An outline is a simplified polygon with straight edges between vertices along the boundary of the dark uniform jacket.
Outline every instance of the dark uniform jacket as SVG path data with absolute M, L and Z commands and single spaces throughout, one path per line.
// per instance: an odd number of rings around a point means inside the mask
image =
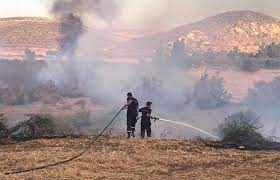
M 144 107 L 142 108 L 138 111 L 142 113 L 141 123 L 142 122 L 143 123 L 151 124 L 151 117 L 147 115 L 149 114 L 150 116 L 152 111 L 149 107 L 148 107 Z
M 130 114 L 137 114 L 137 110 L 139 105 L 138 106 L 138 102 L 137 99 L 136 99 L 132 97 L 128 97 L 127 100 L 127 102 L 131 100 L 132 100 L 132 104 L 129 105 L 127 109 L 127 113 Z

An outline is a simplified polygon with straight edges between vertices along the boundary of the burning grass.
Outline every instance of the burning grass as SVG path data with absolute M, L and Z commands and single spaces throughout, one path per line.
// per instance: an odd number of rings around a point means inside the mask
M 280 153 L 271 151 L 260 151 L 256 152 L 235 150 L 231 149 L 214 149 L 193 141 L 165 140 L 152 139 L 148 140 L 133 139 L 129 140 L 119 137 L 102 137 L 84 156 L 70 163 L 47 169 L 21 174 L 6 176 L 0 174 L 0 179 L 102 179 L 100 178 L 110 179 L 210 179 L 280 179 L 280 173 L 279 166 L 280 164 Z M 1 146 L 0 151 L 1 159 L 0 163 L 1 173 L 20 168 L 26 168 L 50 163 L 67 158 L 76 154 L 87 145 L 89 138 L 83 138 L 75 139 L 68 138 L 64 139 L 37 140 L 10 145 Z

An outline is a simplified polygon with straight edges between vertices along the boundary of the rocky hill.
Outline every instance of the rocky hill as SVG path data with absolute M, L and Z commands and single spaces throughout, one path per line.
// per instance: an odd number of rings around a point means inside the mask
M 94 55 L 104 57 L 142 58 L 151 56 L 153 50 L 163 46 L 168 54 L 169 53 L 175 40 L 180 39 L 184 39 L 187 53 L 200 52 L 204 52 L 210 50 L 215 52 L 228 51 L 237 48 L 243 52 L 253 53 L 257 52 L 260 46 L 274 42 L 280 43 L 280 23 L 279 19 L 257 12 L 247 11 L 233 11 L 216 15 L 195 23 L 189 24 L 164 32 L 157 33 L 138 30 L 115 30 L 112 32 L 100 30 L 93 28 L 87 28 L 88 36 L 83 37 L 81 41 L 86 40 L 85 46 L 82 47 L 84 54 Z M 22 57 L 24 48 L 30 48 L 35 50 L 37 55 L 45 56 L 47 51 L 57 50 L 58 46 L 58 40 L 61 35 L 59 32 L 59 21 L 45 18 L 32 18 L 27 17 L 23 18 L 10 18 L 0 19 L 0 53 L 1 57 Z
M 191 24 L 186 25 L 173 29 L 169 31 L 146 37 L 135 39 L 123 46 L 132 47 L 137 50 L 141 50 L 148 54 L 150 54 L 152 50 L 158 48 L 161 44 L 169 53 L 173 43 L 176 39 L 184 39 L 186 46 L 186 50 L 188 53 L 199 52 L 204 52 L 210 50 L 215 52 L 228 51 L 237 48 L 243 52 L 254 53 L 259 50 L 260 46 L 274 42 L 280 42 L 280 20 L 261 13 L 249 11 L 231 11 L 233 12 L 228 12 L 204 19 L 204 20 Z

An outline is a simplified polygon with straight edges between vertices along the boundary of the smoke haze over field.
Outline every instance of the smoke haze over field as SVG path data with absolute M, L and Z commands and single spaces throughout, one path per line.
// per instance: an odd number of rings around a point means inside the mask
M 93 43 L 86 38 L 82 41 L 78 41 L 83 32 L 83 27 L 89 25 L 84 21 L 87 16 L 93 15 L 102 19 L 109 25 L 113 25 L 122 19 L 124 9 L 128 11 L 124 14 L 129 22 L 129 18 L 134 19 L 136 24 L 142 27 L 154 25 L 159 26 L 167 23 L 170 18 L 174 18 L 179 16 L 175 13 L 170 16 L 165 16 L 173 9 L 180 11 L 182 7 L 187 7 L 186 1 L 177 0 L 175 4 L 165 0 L 161 1 L 157 0 L 151 1 L 141 1 L 141 4 L 146 4 L 147 8 L 137 9 L 140 5 L 140 1 L 111 1 L 114 3 L 109 5 L 107 0 L 97 0 L 93 1 L 85 0 L 56 0 L 52 6 L 51 11 L 54 15 L 60 17 L 65 24 L 62 23 L 61 27 L 65 35 L 61 45 L 62 55 L 66 51 L 71 54 L 69 58 L 75 60 L 65 64 L 49 62 L 47 68 L 43 69 L 39 76 L 40 81 L 47 82 L 50 80 L 54 81 L 57 87 L 65 89 L 65 84 L 76 84 L 75 91 L 69 93 L 77 92 L 82 95 L 100 99 L 108 107 L 122 106 L 125 101 L 127 92 L 132 92 L 140 101 L 141 106 L 150 100 L 154 102 L 154 112 L 159 112 L 167 118 L 171 113 L 175 119 L 189 120 L 194 118 L 190 117 L 184 119 L 187 111 L 191 114 L 193 110 L 192 103 L 190 97 L 193 92 L 193 88 L 196 81 L 185 74 L 187 68 L 179 67 L 171 63 L 162 64 L 162 65 L 152 62 L 136 64 L 108 64 L 95 61 L 95 57 L 91 57 L 89 62 L 74 56 L 76 48 L 90 47 Z M 212 120 L 196 119 L 194 123 L 196 126 L 208 130 L 215 127 L 218 121 L 224 118 L 219 113 L 220 119 L 216 117 Z M 164 130 L 158 127 L 157 136 Z M 198 0 L 195 4 L 199 7 L 203 5 Z M 202 8 L 206 8 L 207 0 Z M 179 133 L 185 134 L 182 129 Z M 71 87 L 66 90 L 71 91 Z M 180 112 L 182 115 L 176 115 Z
M 126 102 L 126 92 L 132 92 L 140 101 L 142 107 L 146 101 L 153 101 L 153 113 L 162 115 L 165 118 L 173 118 L 176 120 L 183 120 L 196 126 L 210 131 L 216 125 L 218 121 L 222 121 L 224 117 L 239 110 L 240 106 L 231 109 L 225 114 L 221 113 L 222 110 L 217 109 L 206 111 L 201 111 L 194 108 L 192 102 L 191 98 L 196 81 L 185 74 L 191 66 L 189 62 L 188 67 L 182 67 L 175 62 L 171 58 L 161 64 L 150 62 L 135 64 L 113 64 L 96 61 L 95 56 L 89 57 L 90 61 L 76 57 L 77 49 L 87 48 L 91 50 L 92 45 L 97 43 L 89 40 L 88 36 L 91 32 L 86 31 L 85 27 L 92 26 L 100 26 L 96 20 L 103 21 L 109 29 L 106 33 L 111 33 L 113 28 L 165 29 L 196 21 L 206 17 L 226 11 L 233 10 L 242 10 L 246 9 L 260 11 L 275 16 L 280 16 L 277 6 L 280 2 L 277 0 L 268 0 L 266 1 L 256 0 L 147 0 L 56 0 L 51 3 L 49 13 L 53 16 L 61 19 L 60 30 L 62 36 L 59 40 L 60 54 L 74 61 L 64 62 L 46 62 L 47 65 L 41 71 L 38 76 L 39 82 L 43 83 L 45 82 L 54 81 L 57 88 L 62 89 L 67 96 L 74 96 L 78 94 L 83 97 L 98 98 L 110 109 L 117 106 L 119 108 Z M 174 127 L 173 131 L 183 136 L 187 134 L 185 130 Z M 158 127 L 155 131 L 157 135 L 160 135 L 162 128 Z M 91 17 L 94 21 L 88 21 Z M 171 129 L 168 125 L 166 129 Z M 82 42 L 79 38 L 83 37 Z M 111 57 L 113 61 L 115 57 Z
M 280 5 L 280 0 L 176 0 L 172 1 L 166 0 L 117 0 L 114 2 L 110 0 L 106 1 L 103 1 L 99 7 L 94 13 L 98 13 L 109 21 L 111 21 L 116 12 L 119 16 L 113 23 L 115 28 L 138 28 L 142 29 L 147 28 L 171 28 L 180 25 L 196 21 L 223 12 L 237 10 L 247 10 L 258 11 L 276 17 L 280 17 L 279 7 Z M 0 0 L 0 17 L 23 16 L 51 16 L 53 15 L 48 13 L 49 8 L 48 5 L 52 4 L 55 0 L 8 0 L 10 1 Z M 80 0 L 68 0 L 79 7 L 83 7 Z M 110 9 L 110 13 L 105 15 L 102 9 L 105 6 Z M 85 8 L 91 7 L 89 5 Z M 98 26 L 95 23 L 94 26 Z M 89 2 L 95 2 L 93 1 L 88 1 Z
M 128 28 L 151 29 L 162 29 L 171 28 L 200 20 L 204 18 L 228 11 L 245 10 L 249 10 L 261 12 L 276 17 L 280 17 L 280 14 L 277 7 L 280 6 L 280 2 L 276 0 L 270 0 L 266 1 L 262 0 L 177 0 L 173 1 L 165 0 L 121 0 L 107 1 L 97 0 L 93 1 L 87 0 L 65 0 L 61 1 L 57 1 L 55 5 L 58 9 L 63 5 L 66 9 L 74 11 L 81 10 L 89 14 L 95 15 L 97 19 L 100 18 L 108 22 L 112 22 L 114 28 Z M 93 22 L 97 23 L 93 26 L 98 26 L 98 20 Z M 68 1 L 67 5 L 64 4 Z

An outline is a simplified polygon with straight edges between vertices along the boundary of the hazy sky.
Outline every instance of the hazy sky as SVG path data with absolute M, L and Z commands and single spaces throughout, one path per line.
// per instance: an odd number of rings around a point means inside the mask
M 262 12 L 280 18 L 280 0 L 116 0 L 120 2 L 120 12 L 118 17 L 114 20 L 113 26 L 117 28 L 160 28 L 168 28 L 196 21 L 209 16 L 223 12 L 233 10 L 250 10 Z M 23 16 L 44 16 L 51 17 L 48 13 L 48 7 L 52 0 L 0 0 L 0 17 Z M 101 22 L 99 21 L 94 22 L 96 27 Z

